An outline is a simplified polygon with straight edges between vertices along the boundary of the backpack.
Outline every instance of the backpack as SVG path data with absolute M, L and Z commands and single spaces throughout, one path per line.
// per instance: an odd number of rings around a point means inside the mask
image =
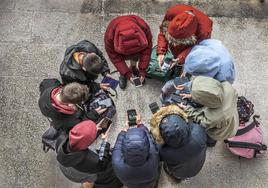
M 237 106 L 239 116 L 239 120 L 240 124 L 242 124 L 249 121 L 250 117 L 254 114 L 254 106 L 252 102 L 248 100 L 243 96 L 240 96 L 238 97 Z
M 62 133 L 58 130 L 57 130 L 52 126 L 51 126 L 43 133 L 42 137 L 43 151 L 46 153 L 51 149 L 55 151 L 55 147 L 57 139 L 61 134 L 59 133 Z
M 156 50 L 157 46 L 154 46 L 152 50 L 151 56 L 150 60 L 149 65 L 146 71 L 147 72 L 146 77 L 150 78 L 154 78 L 163 81 L 167 81 L 175 77 L 179 76 L 180 68 L 181 67 L 175 66 L 173 69 L 169 70 L 166 72 L 161 71 L 160 67 L 159 67 Z M 166 53 L 163 61 L 165 62 L 173 59 L 173 56 L 169 49 Z
M 254 114 L 253 118 L 253 122 L 246 126 L 244 125 L 246 124 L 240 124 L 240 125 L 237 132 L 235 136 L 224 141 L 227 145 L 228 149 L 235 155 L 246 158 L 250 159 L 253 158 L 260 156 L 263 152 L 267 150 L 267 146 L 263 143 L 263 135 L 262 131 L 260 127 L 260 123 L 255 119 L 260 117 Z
M 112 99 L 107 93 L 102 90 L 100 90 L 84 104 L 84 109 L 85 107 L 86 111 L 90 111 L 95 109 L 99 107 L 99 101 L 101 101 L 105 99 L 110 98 L 112 102 L 112 106 L 111 106 L 103 113 L 99 115 L 98 114 L 98 118 L 97 122 L 98 122 L 104 118 L 107 117 L 111 119 L 112 119 L 116 112 L 116 107 L 113 100 Z

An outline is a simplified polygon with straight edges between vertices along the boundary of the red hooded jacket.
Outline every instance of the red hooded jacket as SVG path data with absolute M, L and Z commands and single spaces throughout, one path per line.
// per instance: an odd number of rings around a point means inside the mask
M 178 14 L 182 14 L 186 11 L 191 11 L 197 19 L 197 28 L 194 35 L 197 37 L 197 43 L 201 42 L 203 40 L 208 39 L 211 37 L 212 27 L 213 22 L 212 21 L 209 17 L 200 11 L 190 6 L 186 5 L 175 5 L 167 10 L 167 11 L 160 27 L 160 32 L 158 36 L 157 46 L 157 54 L 165 54 L 169 47 L 171 51 L 174 56 L 174 58 L 179 58 L 179 62 L 180 64 L 184 64 L 185 59 L 188 54 L 191 50 L 193 46 L 174 46 L 170 44 L 168 44 L 168 42 L 165 37 L 163 31 L 163 23 L 170 23 L 174 17 L 175 18 Z
M 128 80 L 132 74 L 132 70 L 126 65 L 125 61 L 134 57 L 139 57 L 139 72 L 141 76 L 145 76 L 147 67 L 148 67 L 152 50 L 152 36 L 150 28 L 146 22 L 138 16 L 132 15 L 125 16 L 120 16 L 112 20 L 108 26 L 105 35 L 104 40 L 105 44 L 105 48 L 110 59 L 116 68 L 120 73 L 120 74 L 128 77 Z

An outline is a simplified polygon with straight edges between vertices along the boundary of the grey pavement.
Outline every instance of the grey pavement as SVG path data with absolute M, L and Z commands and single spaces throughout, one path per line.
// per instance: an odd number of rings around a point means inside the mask
M 212 37 L 222 41 L 234 57 L 237 76 L 234 86 L 240 94 L 249 98 L 255 105 L 255 110 L 261 117 L 266 143 L 268 143 L 268 118 L 267 114 L 268 102 L 268 3 L 255 0 L 184 0 L 180 1 L 170 0 L 78 0 L 0 0 L 0 103 L 1 108 L 0 115 L 0 188 L 79 188 L 79 184 L 72 183 L 65 178 L 58 169 L 53 152 L 43 153 L 40 138 L 43 132 L 48 126 L 48 121 L 41 115 L 37 103 L 39 95 L 38 85 L 41 80 L 48 77 L 59 77 L 58 70 L 66 47 L 84 39 L 94 42 L 104 52 L 103 36 L 109 21 L 116 16 L 124 14 L 138 14 L 147 21 L 151 27 L 154 43 L 156 43 L 158 28 L 166 9 L 177 2 L 194 5 L 211 16 L 214 22 Z M 197 176 L 178 184 L 174 182 L 162 171 L 159 188 L 191 187 L 196 188 L 202 187 L 207 188 L 238 188 L 267 187 L 268 179 L 268 159 L 267 154 L 260 158 L 251 160 L 241 159 L 230 154 L 223 143 L 217 143 L 216 147 L 208 149 L 206 162 L 202 170 Z M 151 116 L 148 106 L 150 102 L 159 100 L 160 89 L 163 83 L 153 80 L 149 80 L 144 87 L 137 89 L 129 85 L 126 91 L 119 91 L 119 97 L 116 101 L 118 112 L 115 118 L 115 123 L 111 131 L 110 140 L 113 145 L 119 131 L 124 124 L 124 116 L 126 109 L 134 107 L 142 113 L 144 121 L 148 122 Z M 100 142 L 96 141 L 94 147 L 98 146 Z

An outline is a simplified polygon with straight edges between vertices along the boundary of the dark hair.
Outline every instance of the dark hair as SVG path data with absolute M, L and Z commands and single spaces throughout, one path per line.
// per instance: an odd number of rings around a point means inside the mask
M 65 85 L 62 89 L 60 95 L 61 101 L 64 103 L 76 104 L 80 104 L 84 101 L 86 101 L 89 97 L 89 88 L 85 85 L 83 85 L 75 82 Z
M 101 58 L 97 55 L 94 53 L 88 53 L 84 56 L 83 61 L 83 66 L 86 70 L 89 73 L 93 75 L 97 75 L 100 74 L 103 68 L 103 63 L 101 62 Z

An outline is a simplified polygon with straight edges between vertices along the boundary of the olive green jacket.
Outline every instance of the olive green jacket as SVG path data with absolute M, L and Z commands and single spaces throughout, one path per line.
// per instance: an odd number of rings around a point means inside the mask
M 222 83 L 212 78 L 202 76 L 198 76 L 192 80 L 192 89 L 191 93 L 193 101 L 203 105 L 205 107 L 198 108 L 194 108 L 188 105 L 185 110 L 186 113 L 189 119 L 194 121 L 200 124 L 205 127 L 208 135 L 212 138 L 216 140 L 223 140 L 232 137 L 236 134 L 239 125 L 239 121 L 237 107 L 237 101 L 238 95 L 236 91 L 228 81 L 222 82 Z

